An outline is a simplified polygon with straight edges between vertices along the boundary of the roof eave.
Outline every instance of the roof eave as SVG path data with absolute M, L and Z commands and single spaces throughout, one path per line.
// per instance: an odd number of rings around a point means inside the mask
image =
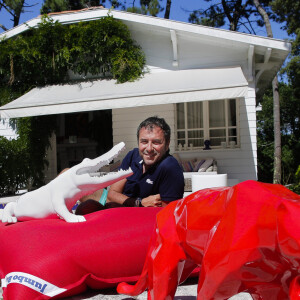
M 269 47 L 285 51 L 290 52 L 291 48 L 291 44 L 289 42 L 281 40 L 258 36 L 216 28 L 182 22 L 156 17 L 148 16 L 116 10 L 111 10 L 103 8 L 97 8 L 93 8 L 88 10 L 70 11 L 57 14 L 51 15 L 54 21 L 58 21 L 63 24 L 77 23 L 81 21 L 88 21 L 95 20 L 110 14 L 112 15 L 117 19 L 134 23 L 140 23 L 152 26 L 164 28 L 171 30 L 175 30 L 199 35 L 208 36 L 240 43 L 251 44 L 255 46 Z M 10 38 L 25 31 L 30 27 L 36 27 L 41 21 L 41 16 L 38 16 L 1 34 L 0 37 Z

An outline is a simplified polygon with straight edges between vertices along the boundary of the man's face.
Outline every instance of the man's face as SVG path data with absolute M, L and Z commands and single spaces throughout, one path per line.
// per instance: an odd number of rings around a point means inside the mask
M 139 132 L 139 144 L 138 142 L 140 156 L 143 158 L 144 164 L 146 169 L 153 165 L 162 159 L 169 147 L 169 143 L 167 144 L 165 139 L 163 130 L 159 127 L 155 126 L 151 128 L 141 128 Z

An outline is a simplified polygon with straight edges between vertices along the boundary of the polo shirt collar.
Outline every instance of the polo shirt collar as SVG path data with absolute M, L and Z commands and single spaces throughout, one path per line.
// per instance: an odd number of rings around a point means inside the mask
M 169 154 L 170 150 L 168 150 L 160 161 L 154 165 L 149 168 L 145 173 L 150 173 L 150 174 L 154 172 L 160 163 L 168 156 L 169 156 Z M 143 165 L 144 163 L 142 158 L 139 154 L 137 158 L 135 161 L 135 165 L 141 170 L 143 169 Z

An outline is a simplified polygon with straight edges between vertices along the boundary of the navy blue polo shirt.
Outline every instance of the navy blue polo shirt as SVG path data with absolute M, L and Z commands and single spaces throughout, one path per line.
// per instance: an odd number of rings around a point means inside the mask
M 144 198 L 151 195 L 160 194 L 162 200 L 167 202 L 177 200 L 183 198 L 184 188 L 184 178 L 182 169 L 175 158 L 169 154 L 166 154 L 164 158 L 156 164 L 152 166 L 143 174 L 143 162 L 142 158 L 139 154 L 138 148 L 135 148 L 127 154 L 123 160 L 120 168 L 126 171 L 130 166 L 134 174 L 128 177 L 123 191 L 123 194 L 129 197 L 139 197 Z

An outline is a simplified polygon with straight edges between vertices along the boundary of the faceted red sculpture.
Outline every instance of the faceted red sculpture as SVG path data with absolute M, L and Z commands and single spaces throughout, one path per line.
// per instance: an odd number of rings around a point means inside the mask
M 197 300 L 217 300 L 226 299 L 242 291 L 250 293 L 254 299 L 276 300 L 293 299 L 300 299 L 300 196 L 280 185 L 265 184 L 254 181 L 246 181 L 233 187 L 207 189 L 196 192 L 185 198 L 170 204 L 157 215 L 156 231 L 151 240 L 142 274 L 138 282 L 133 286 L 123 283 L 118 286 L 119 293 L 135 296 L 148 289 L 148 299 L 156 300 L 173 299 L 180 279 L 184 280 L 197 265 L 201 267 L 199 278 L 197 296 Z

